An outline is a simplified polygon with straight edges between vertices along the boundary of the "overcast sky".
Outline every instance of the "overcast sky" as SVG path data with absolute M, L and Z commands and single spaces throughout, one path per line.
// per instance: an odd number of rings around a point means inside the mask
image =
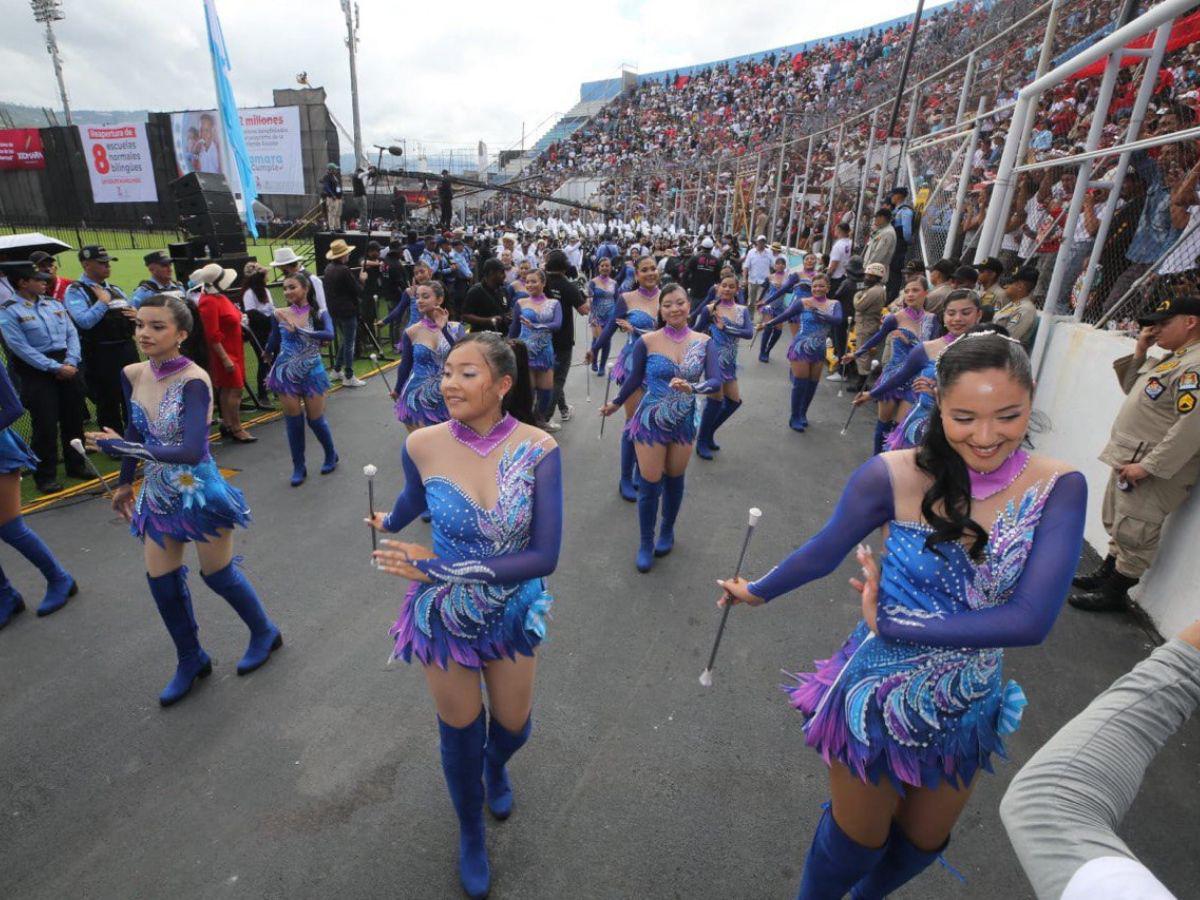
M 685 4 L 675 0 L 592 0 L 588 3 L 536 0 L 483 3 L 471 0 L 443 4 L 360 0 L 359 86 L 364 142 L 385 144 L 400 138 L 428 142 L 431 149 L 486 141 L 492 154 L 518 142 L 523 121 L 528 129 L 578 102 L 580 82 L 615 77 L 622 62 L 648 72 L 706 62 L 837 33 L 914 12 L 916 0 L 860 0 L 852 4 L 789 0 Z M 215 106 L 201 0 L 64 0 L 65 21 L 56 24 L 71 104 L 77 108 L 172 110 Z M 352 127 L 344 19 L 338 0 L 217 0 L 233 66 L 233 87 L 240 106 L 270 105 L 272 88 L 295 86 L 295 74 L 307 70 L 311 83 L 326 89 L 333 114 Z M 26 3 L 12 0 L 0 46 L 0 69 L 5 75 L 0 100 L 59 108 L 57 88 L 41 30 Z

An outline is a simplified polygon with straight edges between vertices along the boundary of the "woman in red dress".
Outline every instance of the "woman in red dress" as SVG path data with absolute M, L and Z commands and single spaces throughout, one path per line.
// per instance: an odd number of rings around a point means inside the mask
M 244 346 L 242 332 L 242 313 L 223 292 L 231 286 L 237 277 L 236 271 L 212 263 L 197 271 L 193 277 L 203 285 L 197 303 L 208 347 L 208 368 L 221 418 L 221 435 L 237 443 L 252 443 L 258 440 L 245 430 L 240 421 L 240 403 L 245 381 Z

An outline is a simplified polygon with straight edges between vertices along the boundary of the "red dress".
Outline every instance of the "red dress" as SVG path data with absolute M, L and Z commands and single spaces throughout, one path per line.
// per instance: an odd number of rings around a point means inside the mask
M 245 381 L 244 343 L 242 335 L 241 312 L 224 294 L 201 293 L 198 305 L 208 347 L 208 369 L 214 389 L 229 388 L 243 388 Z M 215 351 L 215 344 L 220 344 L 236 366 L 233 372 L 227 371 Z

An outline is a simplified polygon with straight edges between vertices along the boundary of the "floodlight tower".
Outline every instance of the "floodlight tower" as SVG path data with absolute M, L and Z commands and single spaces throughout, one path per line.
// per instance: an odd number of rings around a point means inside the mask
M 53 28 L 53 22 L 62 20 L 66 17 L 62 9 L 62 0 L 30 0 L 35 20 L 46 26 L 46 42 L 47 50 L 52 59 L 67 124 L 72 124 L 72 116 L 64 80 L 61 60 Z
M 341 0 L 341 7 L 346 17 L 347 33 L 346 45 L 348 49 L 349 57 L 352 103 L 354 153 L 356 167 L 365 160 L 362 143 L 356 63 L 359 23 L 360 19 L 357 2 L 352 4 L 349 0 Z

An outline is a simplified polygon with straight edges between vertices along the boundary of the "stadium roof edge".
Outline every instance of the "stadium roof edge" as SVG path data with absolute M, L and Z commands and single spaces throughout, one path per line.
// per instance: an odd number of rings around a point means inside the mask
M 792 54 L 805 51 L 815 45 L 827 42 L 863 36 L 875 30 L 883 29 L 910 21 L 913 14 L 909 14 L 849 31 L 813 39 L 801 43 L 783 46 L 733 57 L 636 75 L 638 85 L 653 80 L 660 80 L 669 75 L 690 75 L 723 63 L 732 64 L 760 59 L 772 54 Z M 611 99 L 621 93 L 622 79 L 618 77 L 581 83 L 580 102 Z M 957 4 L 961 0 L 948 0 L 926 10 L 926 15 L 939 12 Z

